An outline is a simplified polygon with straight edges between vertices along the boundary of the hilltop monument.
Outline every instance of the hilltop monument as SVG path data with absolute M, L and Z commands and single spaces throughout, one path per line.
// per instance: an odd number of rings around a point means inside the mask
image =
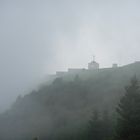
M 99 62 L 98 64 L 95 60 L 95 56 L 93 56 L 93 60 L 89 63 L 88 64 L 88 69 L 91 70 L 95 70 L 99 69 Z

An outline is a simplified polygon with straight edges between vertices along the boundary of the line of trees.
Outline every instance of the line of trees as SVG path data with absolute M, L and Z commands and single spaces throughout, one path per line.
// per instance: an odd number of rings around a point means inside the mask
M 103 119 L 100 119 L 100 118 L 97 111 L 95 113 L 94 111 L 94 116 L 92 119 L 89 123 L 89 134 L 87 138 L 87 140 L 140 140 L 140 89 L 138 81 L 135 75 L 131 80 L 130 85 L 125 88 L 125 92 L 123 97 L 121 98 L 119 103 L 116 109 L 117 114 L 117 118 L 116 123 L 117 124 L 113 125 L 113 122 L 109 116 L 107 112 L 104 112 L 103 117 Z
M 89 121 L 87 127 L 83 133 L 83 131 L 77 135 L 75 136 L 67 136 L 63 139 L 72 140 L 140 140 L 140 88 L 139 83 L 135 75 L 131 80 L 130 85 L 125 88 L 125 92 L 123 97 L 121 98 L 119 103 L 117 107 L 116 108 L 116 120 L 115 122 L 112 116 L 111 118 L 111 116 L 107 110 L 105 110 L 102 114 L 97 110 L 96 109 L 93 113 L 93 115 Z M 38 138 L 34 138 L 34 140 L 38 140 Z
M 115 140 L 140 140 L 140 93 L 138 80 L 137 80 L 136 76 L 131 79 L 131 82 L 129 86 L 125 88 L 125 93 L 123 97 L 122 97 L 118 106 L 116 110 L 119 116 L 118 115 L 116 130 L 115 136 Z

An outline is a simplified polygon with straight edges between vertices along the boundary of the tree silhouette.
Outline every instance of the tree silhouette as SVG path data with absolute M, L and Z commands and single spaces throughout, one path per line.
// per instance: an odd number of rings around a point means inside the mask
M 102 126 L 103 128 L 102 123 L 102 121 L 100 117 L 99 113 L 96 109 L 93 114 L 93 116 L 89 122 L 89 126 L 88 130 L 89 128 L 88 133 L 88 140 L 94 140 L 92 139 L 98 140 L 102 140 L 103 139 Z
M 38 138 L 36 137 L 34 137 L 33 140 L 38 140 Z
M 121 99 L 119 104 L 116 110 L 117 110 L 118 116 L 119 114 L 117 121 L 116 133 L 115 138 L 117 140 L 140 140 L 140 94 L 138 81 L 135 75 L 131 80 L 130 84 L 129 86 L 125 88 L 125 94 Z

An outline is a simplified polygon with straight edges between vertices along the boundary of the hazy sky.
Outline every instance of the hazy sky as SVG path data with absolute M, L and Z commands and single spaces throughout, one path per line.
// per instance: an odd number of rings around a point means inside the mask
M 100 63 L 101 67 L 110 67 L 114 62 L 122 65 L 133 62 L 140 59 L 140 1 L 130 0 L 0 0 L 0 111 L 8 107 L 15 99 L 17 95 L 26 93 L 30 87 L 48 73 L 53 73 L 58 70 L 65 70 L 69 67 L 87 67 L 87 63 L 91 61 L 93 53 L 96 57 L 96 60 Z

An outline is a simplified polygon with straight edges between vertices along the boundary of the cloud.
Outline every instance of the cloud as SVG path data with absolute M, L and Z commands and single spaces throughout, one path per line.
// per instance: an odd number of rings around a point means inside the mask
M 7 0 L 1 0 L 0 3 L 0 72 L 0 104 L 1 108 L 7 108 L 15 99 L 18 94 L 23 94 L 27 93 L 27 89 L 31 88 L 34 83 L 37 83 L 42 77 L 48 73 L 53 73 L 58 70 L 65 70 L 69 67 L 86 67 L 88 62 L 92 59 L 92 54 L 96 55 L 97 61 L 99 61 L 102 67 L 108 67 L 114 62 L 121 64 L 131 63 L 136 60 L 140 59 L 139 52 L 139 47 L 140 43 L 139 39 L 140 31 L 140 21 L 139 8 L 140 2 L 132 0 L 117 1 L 107 0 L 108 1 L 100 0 L 58 0 L 53 0 L 49 1 L 41 0 L 42 1 L 32 0 L 29 1 L 25 0 L 15 0 L 11 1 Z

